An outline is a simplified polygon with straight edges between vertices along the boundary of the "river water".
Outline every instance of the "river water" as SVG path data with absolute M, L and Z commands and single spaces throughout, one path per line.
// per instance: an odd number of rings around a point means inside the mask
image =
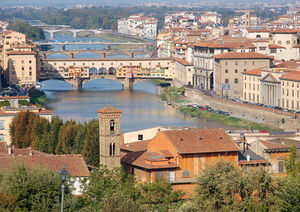
M 82 122 L 97 118 L 97 110 L 108 105 L 111 105 L 123 111 L 121 119 L 121 128 L 123 132 L 128 132 L 158 126 L 169 127 L 167 126 L 180 127 L 185 126 L 203 128 L 218 128 L 233 129 L 225 125 L 211 120 L 195 118 L 185 115 L 161 101 L 157 94 L 157 87 L 150 82 L 143 81 L 134 85 L 134 91 L 122 91 L 122 87 L 120 83 L 114 81 L 102 79 L 98 79 L 89 82 L 83 85 L 83 92 L 72 91 L 72 87 L 68 84 L 64 82 L 55 80 L 44 81 L 41 89 L 45 91 L 47 96 L 47 102 L 46 107 L 53 111 L 65 121 L 71 119 Z M 90 38 L 73 38 L 67 35 L 57 34 L 54 38 L 54 40 L 66 41 L 88 39 Z M 87 53 L 83 56 L 86 58 L 95 58 Z M 81 48 L 83 47 L 74 45 L 66 48 Z M 55 55 L 51 58 L 63 58 L 59 55 Z

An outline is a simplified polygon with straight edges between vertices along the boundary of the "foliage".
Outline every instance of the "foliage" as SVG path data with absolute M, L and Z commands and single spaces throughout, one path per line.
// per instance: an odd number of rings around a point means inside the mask
M 0 101 L 0 107 L 7 106 L 9 107 L 10 106 L 10 102 L 7 100 L 3 100 L 5 101 Z
M 0 208 L 7 209 L 11 211 L 55 211 L 59 210 L 60 202 L 61 187 L 61 183 L 58 175 L 52 171 L 43 168 L 29 169 L 24 165 L 18 163 L 13 170 L 7 173 L 3 174 L 2 180 L 0 177 L 0 196 L 5 197 L 4 199 L 0 198 Z M 73 197 L 71 194 L 68 185 L 65 194 L 66 203 L 66 207 L 72 211 L 73 205 L 69 203 L 72 202 Z
M 198 180 L 197 194 L 195 196 L 195 204 L 204 211 L 225 210 L 232 211 L 254 211 L 269 207 L 270 202 L 267 197 L 267 194 L 272 192 L 273 188 L 270 175 L 265 172 L 264 170 L 259 168 L 250 170 L 238 169 L 228 162 L 219 161 L 215 164 L 205 169 L 204 171 Z
M 22 105 L 26 106 L 30 106 L 30 102 L 26 101 L 28 100 L 22 100 L 22 99 L 18 101 L 19 105 L 21 105 L 22 107 Z
M 31 88 L 28 93 L 28 94 L 30 97 L 30 103 L 39 105 L 44 106 L 46 101 L 46 96 L 44 92 L 34 88 Z
M 83 147 L 82 154 L 87 164 L 95 166 L 99 165 L 99 124 L 98 120 L 94 119 L 88 123 L 86 127 L 82 128 L 84 127 L 80 128 L 82 129 L 86 128 L 87 129 L 86 134 L 84 141 L 84 145 Z
M 41 40 L 45 39 L 45 36 L 43 30 L 39 28 L 32 26 L 27 22 L 19 21 L 20 20 L 16 20 L 12 23 L 10 23 L 8 29 L 19 32 L 25 34 L 28 39 L 37 40 Z
M 60 129 L 58 137 L 58 143 L 56 147 L 56 154 L 71 154 L 75 152 L 75 144 L 76 140 L 75 139 L 78 131 L 81 126 L 81 125 L 72 120 L 69 120 L 65 122 L 65 123 Z
M 286 169 L 287 174 L 293 176 L 293 177 L 300 176 L 300 160 L 297 160 L 297 150 L 295 146 L 294 146 L 290 149 L 290 153 L 288 158 L 285 158 L 284 164 Z

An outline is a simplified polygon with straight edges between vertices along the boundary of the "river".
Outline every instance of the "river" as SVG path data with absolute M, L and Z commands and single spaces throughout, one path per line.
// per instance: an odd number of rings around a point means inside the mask
M 185 126 L 203 128 L 219 128 L 232 129 L 232 128 L 220 123 L 211 120 L 195 118 L 185 115 L 161 101 L 157 94 L 157 87 L 150 82 L 144 81 L 137 83 L 134 87 L 134 91 L 123 91 L 120 83 L 110 80 L 101 79 L 91 81 L 83 85 L 83 92 L 72 91 L 71 85 L 64 82 L 55 80 L 45 81 L 41 89 L 45 91 L 47 96 L 47 102 L 46 107 L 53 111 L 65 121 L 71 119 L 82 122 L 97 118 L 97 110 L 108 105 L 111 105 L 123 111 L 121 119 L 121 128 L 123 132 L 128 132 L 152 127 L 161 126 L 167 127 L 169 126 L 180 127 Z M 68 35 L 58 34 L 54 38 L 54 40 L 64 41 L 79 40 L 83 39 L 86 41 L 90 38 L 72 38 Z M 87 53 L 83 56 L 86 58 L 92 58 L 95 56 Z M 73 45 L 66 48 L 82 48 L 81 46 Z M 53 58 L 63 58 L 59 55 L 54 55 Z

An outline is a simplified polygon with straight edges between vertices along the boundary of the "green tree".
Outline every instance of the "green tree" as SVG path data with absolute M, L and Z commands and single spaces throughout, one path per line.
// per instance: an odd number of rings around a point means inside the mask
M 29 39 L 37 40 L 41 40 L 45 39 L 45 36 L 43 30 L 39 28 L 32 26 L 27 22 L 19 21 L 20 20 L 16 20 L 12 23 L 10 23 L 8 28 L 11 30 L 13 30 L 27 35 L 25 36 Z
M 284 163 L 286 170 L 287 174 L 292 176 L 295 177 L 295 176 L 300 174 L 300 163 L 299 159 L 297 162 L 297 151 L 295 146 L 293 146 L 290 150 L 290 154 L 288 158 L 285 158 Z
M 60 128 L 63 126 L 63 122 L 58 116 L 54 116 L 51 122 L 49 136 L 49 140 L 48 153 L 53 153 L 54 155 L 57 146 L 58 144 L 58 140 Z
M 94 119 L 87 124 L 87 131 L 86 136 L 84 140 L 84 144 L 82 154 L 87 164 L 95 166 L 99 165 L 99 124 L 98 120 Z
M 58 139 L 58 144 L 56 148 L 56 154 L 70 154 L 75 152 L 74 146 L 77 133 L 81 125 L 72 120 L 69 120 L 65 122 L 65 123 L 60 129 Z
M 10 102 L 6 100 L 5 101 L 1 101 L 0 103 L 0 107 L 7 106 L 9 107 L 10 106 Z
M 60 205 L 61 183 L 58 174 L 51 171 L 47 169 L 42 168 L 32 169 L 29 170 L 25 165 L 19 164 L 11 171 L 3 175 L 3 176 L 0 180 L 0 193 L 7 198 L 4 205 L 2 200 L 0 203 L 0 210 L 9 208 L 10 211 L 58 211 Z M 69 186 L 67 186 L 66 193 L 66 208 L 70 208 L 70 211 L 74 210 L 74 205 L 73 196 L 71 195 Z

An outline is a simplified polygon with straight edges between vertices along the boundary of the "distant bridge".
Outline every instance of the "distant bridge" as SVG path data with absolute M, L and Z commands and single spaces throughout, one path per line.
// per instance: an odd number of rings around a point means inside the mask
M 105 50 L 107 49 L 100 50 L 84 49 L 82 50 L 75 50 L 55 51 L 40 51 L 39 54 L 41 56 L 45 59 L 47 59 L 50 55 L 57 54 L 63 54 L 67 56 L 71 59 L 75 58 L 78 54 L 85 52 L 89 52 L 94 53 L 98 55 L 102 58 L 105 58 L 111 55 L 116 54 L 121 54 L 126 55 L 130 58 L 133 58 L 140 54 L 145 54 L 149 56 L 150 57 L 152 57 L 153 53 L 153 51 L 147 50 L 130 50 L 126 49 L 114 50 Z
M 111 59 L 105 58 L 107 59 L 42 59 L 41 63 L 41 67 L 39 79 L 40 81 L 49 80 L 53 79 L 62 80 L 72 85 L 74 91 L 75 90 L 82 91 L 82 85 L 89 81 L 97 79 L 108 79 L 120 82 L 123 86 L 123 90 L 124 89 L 132 90 L 134 84 L 142 80 L 155 79 L 161 79 L 172 80 L 170 72 L 173 62 L 172 58 L 135 58 L 129 59 L 125 58 L 117 59 Z M 121 68 L 127 66 L 140 66 L 144 68 L 149 70 L 148 75 L 132 75 L 132 77 L 121 75 L 117 73 L 117 69 Z M 81 78 L 70 78 L 68 73 L 64 69 L 68 67 L 82 67 L 89 68 L 90 72 L 88 76 Z
M 54 38 L 54 34 L 59 33 L 65 33 L 63 32 L 71 33 L 74 38 L 76 38 L 78 34 L 78 33 L 83 32 L 88 32 L 90 34 L 96 35 L 102 32 L 101 31 L 101 30 L 85 29 L 74 29 L 66 28 L 62 28 L 60 29 L 43 29 L 43 31 L 49 33 L 50 35 L 50 39 L 53 39 Z

